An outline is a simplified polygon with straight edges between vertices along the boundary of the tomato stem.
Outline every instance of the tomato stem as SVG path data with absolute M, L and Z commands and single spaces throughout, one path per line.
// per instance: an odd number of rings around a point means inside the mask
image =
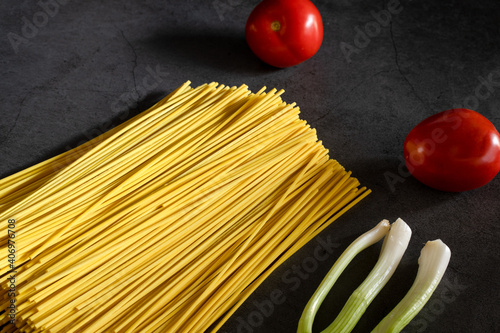
M 279 31 L 281 27 L 281 25 L 279 21 L 273 21 L 271 25 L 271 29 L 274 31 Z

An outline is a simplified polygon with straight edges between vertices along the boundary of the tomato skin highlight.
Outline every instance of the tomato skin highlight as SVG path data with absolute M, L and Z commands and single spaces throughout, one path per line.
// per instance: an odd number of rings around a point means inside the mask
M 489 120 L 477 112 L 467 109 L 451 109 L 434 115 L 427 118 L 413 128 L 406 137 L 403 148 L 406 166 L 412 175 L 421 182 L 435 189 L 451 192 L 459 192 L 471 190 L 485 185 L 495 177 L 500 170 L 500 134 Z
M 320 48 L 323 38 L 323 25 L 321 16 L 318 10 L 310 0 L 264 0 L 254 8 L 247 21 L 245 31 L 245 37 L 250 48 L 260 59 L 270 65 L 281 68 L 294 66 L 312 57 Z

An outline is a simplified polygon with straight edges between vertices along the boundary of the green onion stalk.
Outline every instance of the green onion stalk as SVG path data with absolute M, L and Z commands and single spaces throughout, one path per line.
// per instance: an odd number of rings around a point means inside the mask
M 451 257 L 451 252 L 447 245 L 439 239 L 432 241 L 428 241 L 422 249 L 421 254 L 418 261 L 419 267 L 414 283 L 406 295 L 396 306 L 375 328 L 371 333 L 398 333 L 414 318 L 428 301 L 440 282 L 446 270 Z

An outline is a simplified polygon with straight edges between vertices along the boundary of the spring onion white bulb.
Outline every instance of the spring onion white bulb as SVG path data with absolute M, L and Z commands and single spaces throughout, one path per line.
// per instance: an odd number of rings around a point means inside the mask
M 447 245 L 439 239 L 432 241 L 428 241 L 423 248 L 418 261 L 419 267 L 416 278 L 412 286 L 408 292 L 398 305 L 376 326 L 372 333 L 398 333 L 414 318 L 427 302 L 441 280 L 445 272 L 451 257 L 451 252 Z

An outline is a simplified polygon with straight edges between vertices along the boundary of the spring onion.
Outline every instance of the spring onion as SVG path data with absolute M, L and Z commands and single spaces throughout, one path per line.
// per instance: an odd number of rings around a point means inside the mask
M 396 269 L 408 245 L 411 235 L 411 228 L 400 218 L 393 223 L 387 236 L 385 237 L 379 259 L 373 269 L 368 276 L 359 287 L 355 290 L 346 303 L 338 316 L 322 333 L 344 333 L 351 332 L 365 311 L 368 306 L 388 281 Z
M 418 260 L 419 266 L 416 278 L 412 286 L 408 292 L 398 305 L 376 326 L 372 333 L 398 333 L 414 318 L 427 302 L 441 280 L 450 260 L 451 251 L 440 239 L 432 241 L 428 241 L 421 251 L 421 254 Z
M 355 256 L 368 247 L 374 244 L 383 238 L 388 233 L 390 226 L 389 220 L 382 220 L 377 226 L 357 238 L 343 253 L 338 259 L 323 280 L 320 285 L 307 304 L 299 321 L 297 333 L 311 333 L 314 318 L 320 306 L 330 290 L 340 275 Z

